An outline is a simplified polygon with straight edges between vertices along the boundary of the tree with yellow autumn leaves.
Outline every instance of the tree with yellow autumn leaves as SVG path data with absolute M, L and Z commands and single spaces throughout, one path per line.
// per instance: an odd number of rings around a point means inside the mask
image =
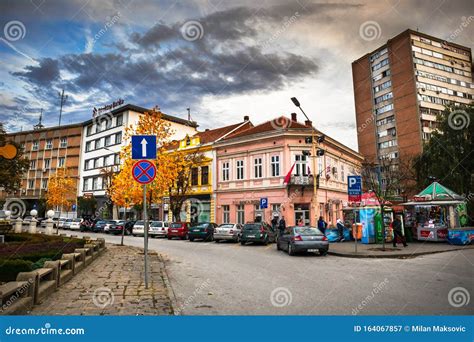
M 140 117 L 137 126 L 126 126 L 124 138 L 125 143 L 120 154 L 120 171 L 113 177 L 109 192 L 111 198 L 117 205 L 127 208 L 138 205 L 142 205 L 143 199 L 143 187 L 133 179 L 132 170 L 135 161 L 131 159 L 131 136 L 136 135 L 155 135 L 157 143 L 157 157 L 154 163 L 157 169 L 156 177 L 154 181 L 147 185 L 148 193 L 148 203 L 160 203 L 169 190 L 177 176 L 176 157 L 169 150 L 170 139 L 173 133 L 170 123 L 163 119 L 163 115 L 157 107 L 151 111 L 145 113 Z
M 64 167 L 62 168 L 58 168 L 54 174 L 49 178 L 48 187 L 45 197 L 47 206 L 51 208 L 69 209 L 72 203 L 71 199 L 67 199 L 71 189 L 75 187 L 74 180 L 69 174 L 68 170 Z

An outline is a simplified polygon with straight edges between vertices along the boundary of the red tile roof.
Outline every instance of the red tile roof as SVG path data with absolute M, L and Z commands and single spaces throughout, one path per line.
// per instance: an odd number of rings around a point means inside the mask
M 245 130 L 236 132 L 227 136 L 225 139 L 231 139 L 250 135 L 278 130 L 281 131 L 291 129 L 310 129 L 312 128 L 296 121 L 292 121 L 292 120 L 284 116 L 280 116 L 270 121 L 265 122 L 259 125 L 251 127 Z

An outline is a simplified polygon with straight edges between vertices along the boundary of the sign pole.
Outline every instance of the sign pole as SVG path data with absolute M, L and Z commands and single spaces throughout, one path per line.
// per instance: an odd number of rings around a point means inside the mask
M 146 184 L 144 184 L 143 187 L 143 208 L 144 230 L 144 274 L 145 288 L 148 289 L 148 219 L 147 214 L 146 193 Z

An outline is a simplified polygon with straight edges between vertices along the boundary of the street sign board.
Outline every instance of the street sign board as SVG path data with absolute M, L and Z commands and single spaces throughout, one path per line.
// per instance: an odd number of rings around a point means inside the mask
M 260 201 L 260 209 L 264 209 L 268 208 L 268 198 L 261 198 Z
M 361 176 L 348 176 L 348 193 L 349 201 L 352 202 L 359 202 L 361 201 L 362 189 L 362 180 Z
M 131 140 L 132 144 L 132 159 L 136 160 L 137 159 L 156 159 L 157 152 L 156 151 L 156 136 L 152 135 L 134 135 Z
M 132 170 L 132 174 L 134 179 L 141 184 L 146 184 L 150 183 L 155 179 L 156 175 L 156 169 L 155 165 L 151 162 L 147 160 L 140 160 L 133 165 Z

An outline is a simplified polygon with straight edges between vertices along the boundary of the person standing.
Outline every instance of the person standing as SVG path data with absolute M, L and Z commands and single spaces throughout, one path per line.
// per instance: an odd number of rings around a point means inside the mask
M 279 236 L 280 236 L 284 235 L 286 228 L 286 222 L 283 216 L 282 217 L 279 222 L 278 228 L 279 232 Z
M 325 222 L 322 216 L 320 216 L 318 220 L 318 228 L 325 236 L 325 230 L 326 232 L 327 225 L 326 220 Z
M 276 232 L 278 227 L 278 217 L 276 214 L 271 221 L 271 225 L 274 232 Z
M 344 237 L 344 229 L 345 227 L 341 219 L 337 219 L 337 226 L 339 238 L 338 236 L 338 242 L 341 242 L 345 240 Z
M 395 217 L 392 223 L 393 235 L 394 233 L 393 242 L 393 247 L 396 247 L 397 241 L 397 237 L 400 237 L 400 239 L 405 247 L 407 247 L 406 241 L 405 238 L 402 233 L 402 225 L 400 220 L 398 216 L 395 216 Z

